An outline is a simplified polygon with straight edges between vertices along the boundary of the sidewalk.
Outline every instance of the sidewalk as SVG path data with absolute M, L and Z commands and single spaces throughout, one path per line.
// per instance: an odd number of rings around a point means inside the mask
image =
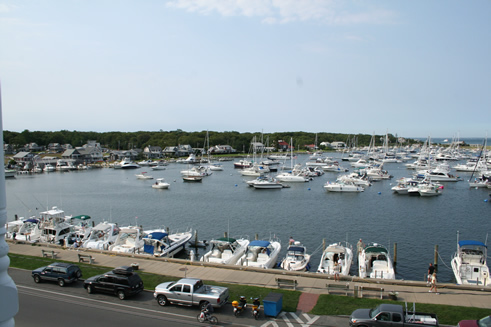
M 137 263 L 140 270 L 151 273 L 173 276 L 180 278 L 186 276 L 232 284 L 241 284 L 272 288 L 277 288 L 276 277 L 297 279 L 297 290 L 303 292 L 299 306 L 299 311 L 308 312 L 314 306 L 319 294 L 328 294 L 327 284 L 338 283 L 342 285 L 349 283 L 349 295 L 353 296 L 354 290 L 361 286 L 365 288 L 379 288 L 378 292 L 374 290 L 363 291 L 363 295 L 373 298 L 380 297 L 380 288 L 383 288 L 383 294 L 386 299 L 389 292 L 397 292 L 397 299 L 401 301 L 437 304 L 486 308 L 491 309 L 491 303 L 490 299 L 491 287 L 460 286 L 452 284 L 438 284 L 438 290 L 439 294 L 429 293 L 425 282 L 394 280 L 369 281 L 355 277 L 344 278 L 339 282 L 335 282 L 326 275 L 313 273 L 300 273 L 275 269 L 267 270 L 236 266 L 228 266 L 203 263 L 180 259 L 155 258 L 144 255 L 126 255 L 103 251 L 64 249 L 59 246 L 51 245 L 37 245 L 17 243 L 7 240 L 11 253 L 42 257 L 42 249 L 58 252 L 57 258 L 65 261 L 78 262 L 78 253 L 89 254 L 94 258 L 94 265 L 113 267 Z M 345 290 L 336 289 L 331 290 L 332 294 L 345 294 Z

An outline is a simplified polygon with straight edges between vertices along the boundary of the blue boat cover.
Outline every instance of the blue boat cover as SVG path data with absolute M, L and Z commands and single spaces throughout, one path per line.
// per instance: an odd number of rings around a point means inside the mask
M 148 234 L 148 238 L 156 240 L 160 240 L 167 236 L 169 234 L 162 232 L 155 232 Z
M 38 223 L 38 220 L 37 219 L 29 218 L 31 219 L 26 219 L 24 222 Z
M 263 247 L 267 247 L 271 244 L 270 243 L 269 241 L 259 240 L 254 240 L 249 243 L 249 246 L 256 246 Z
M 482 246 L 487 247 L 483 242 L 471 240 L 461 240 L 463 241 L 459 241 L 459 246 L 474 245 L 478 246 Z

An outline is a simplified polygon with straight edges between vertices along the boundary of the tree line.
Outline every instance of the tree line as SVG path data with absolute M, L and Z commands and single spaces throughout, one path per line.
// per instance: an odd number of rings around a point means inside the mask
M 222 132 L 212 131 L 188 132 L 179 129 L 171 131 L 166 131 L 108 132 L 91 132 L 62 130 L 58 131 L 33 131 L 25 130 L 21 132 L 3 131 L 4 144 L 11 144 L 15 149 L 31 143 L 47 147 L 50 143 L 71 144 L 74 148 L 86 144 L 88 140 L 96 140 L 103 147 L 115 150 L 125 150 L 137 148 L 141 149 L 147 146 L 159 146 L 163 149 L 168 146 L 185 145 L 189 144 L 194 148 L 204 148 L 217 145 L 228 145 L 240 152 L 248 153 L 251 142 L 254 138 L 265 145 L 277 148 L 277 143 L 281 140 L 289 143 L 292 138 L 295 150 L 302 150 L 307 145 L 319 145 L 323 142 L 344 142 L 349 146 L 365 146 L 370 144 L 373 135 L 363 134 L 352 135 L 336 133 L 282 132 L 265 134 L 259 133 L 240 133 L 236 131 L 226 131 Z M 374 135 L 376 145 L 382 145 L 385 135 Z M 390 146 L 397 145 L 397 138 L 389 133 L 388 137 Z M 409 142 L 418 142 L 415 140 L 405 140 Z M 205 140 L 208 132 L 209 140 Z

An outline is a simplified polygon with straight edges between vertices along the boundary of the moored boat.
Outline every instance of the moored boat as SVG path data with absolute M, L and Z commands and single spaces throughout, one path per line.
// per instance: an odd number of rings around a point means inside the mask
M 293 244 L 288 245 L 286 256 L 280 264 L 280 267 L 285 270 L 300 271 L 308 271 L 310 268 L 310 264 L 309 266 L 311 255 L 307 254 L 306 247 L 298 241 L 294 241 Z
M 368 245 L 360 252 L 358 257 L 359 271 L 359 277 L 362 278 L 389 279 L 395 279 L 395 273 L 390 255 L 386 247 L 377 243 L 373 243 Z
M 451 261 L 452 268 L 457 284 L 487 286 L 490 284 L 489 273 L 489 269 L 487 265 L 487 245 L 483 242 L 472 240 L 462 240 L 457 242 L 457 249 Z

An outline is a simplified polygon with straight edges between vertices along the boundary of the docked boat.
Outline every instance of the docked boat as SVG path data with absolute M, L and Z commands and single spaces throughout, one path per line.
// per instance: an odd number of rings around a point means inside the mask
M 61 241 L 65 242 L 72 234 L 72 225 L 66 222 L 67 217 L 64 211 L 55 206 L 50 209 L 46 211 L 40 213 L 39 219 L 39 223 L 35 225 L 34 229 L 31 230 L 30 238 L 32 242 L 37 242 L 35 241 L 50 243 L 61 244 Z
M 108 250 L 119 253 L 140 253 L 143 249 L 143 233 L 141 228 L 136 226 L 129 226 L 125 227 L 121 227 L 117 237 L 113 244 L 109 246 Z
M 150 175 L 147 175 L 147 172 L 141 172 L 140 174 L 136 174 L 137 179 L 146 180 L 152 179 L 154 178 Z
M 17 171 L 14 169 L 9 169 L 5 168 L 4 173 L 5 171 L 5 178 L 12 178 L 16 176 Z
M 168 189 L 170 186 L 170 184 L 166 182 L 164 178 L 158 178 L 154 184 L 152 184 L 152 188 L 159 189 Z
M 279 254 L 281 250 L 281 244 L 277 241 L 255 240 L 249 243 L 247 250 L 241 258 L 237 261 L 237 265 L 262 268 L 272 268 L 276 266 L 278 259 Z
M 232 238 L 225 237 L 211 240 L 210 244 L 211 248 L 207 253 L 200 258 L 200 261 L 205 262 L 235 265 L 239 259 L 243 256 L 250 242 L 247 238 L 242 238 L 238 239 Z
M 324 185 L 324 189 L 329 192 L 349 192 L 356 193 L 363 192 L 364 190 L 363 186 L 358 186 L 351 182 L 345 182 L 339 181 L 337 182 L 328 182 Z
M 22 218 L 18 220 L 12 221 L 6 223 L 6 238 L 14 238 L 14 232 L 15 234 L 15 239 L 22 241 L 31 241 L 31 234 L 39 222 L 39 220 L 33 217 L 34 218 L 22 219 Z
M 344 244 L 340 242 L 331 244 L 323 251 L 318 269 L 317 268 L 317 273 L 334 274 L 336 265 L 341 259 L 341 268 L 339 272 L 340 275 L 348 276 L 350 271 L 353 260 L 353 252 L 352 245 L 346 242 Z
M 377 243 L 373 243 L 368 245 L 360 252 L 358 257 L 359 271 L 359 277 L 362 278 L 389 279 L 395 279 L 395 273 L 390 255 L 386 247 Z
M 120 164 L 120 168 L 123 169 L 135 169 L 140 168 L 140 165 L 132 161 L 128 158 L 124 158 L 121 162 Z M 116 168 L 116 167 L 117 166 L 113 167 Z
M 193 232 L 191 230 L 183 232 L 179 232 L 171 233 L 163 229 L 156 230 L 146 231 L 143 238 L 144 245 L 143 252 L 157 257 L 172 257 L 177 254 L 182 250 L 183 250 L 186 244 L 191 238 L 193 236 Z
M 101 222 L 92 228 L 88 236 L 83 240 L 82 247 L 89 249 L 108 250 L 110 245 L 112 245 L 116 240 L 118 236 L 120 229 L 116 223 L 105 222 Z
M 306 247 L 299 242 L 300 241 L 296 241 L 288 246 L 286 256 L 280 263 L 280 267 L 285 270 L 298 271 L 308 271 L 310 268 L 310 264 L 309 266 L 311 255 L 307 254 Z
M 483 242 L 471 240 L 462 240 L 457 242 L 457 251 L 452 258 L 451 263 L 452 268 L 457 284 L 485 286 L 489 286 L 491 282 L 489 278 L 489 269 L 487 265 L 487 245 Z
M 45 165 L 43 169 L 44 172 L 52 172 L 56 170 L 55 166 L 51 165 L 53 164 L 48 163 L 46 164 Z
M 71 166 L 69 164 L 66 160 L 61 160 L 61 159 L 57 161 L 55 169 L 58 171 L 68 171 L 72 170 Z

